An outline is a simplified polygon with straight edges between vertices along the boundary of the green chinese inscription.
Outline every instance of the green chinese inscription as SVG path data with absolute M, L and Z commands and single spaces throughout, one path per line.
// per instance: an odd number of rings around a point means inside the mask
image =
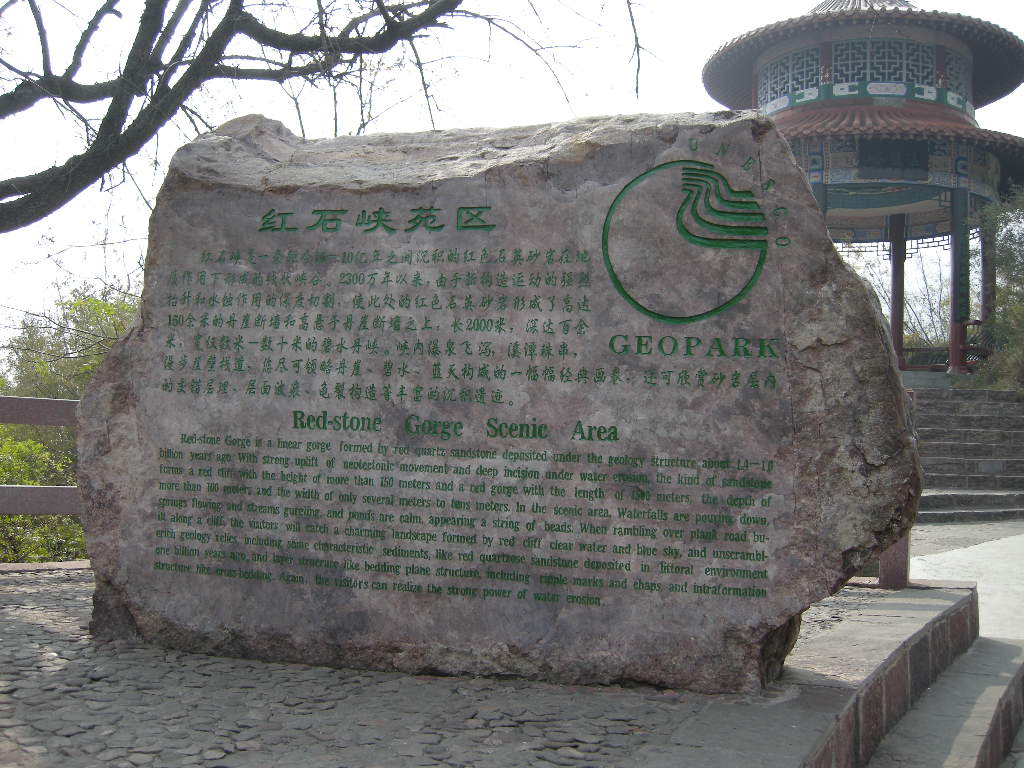
M 766 260 L 768 247 L 766 219 L 751 191 L 734 189 L 724 174 L 709 163 L 691 160 L 680 160 L 657 165 L 630 181 L 614 200 L 605 219 L 602 236 L 603 260 L 614 287 L 626 302 L 649 317 L 665 322 L 679 324 L 702 320 L 730 308 L 743 299 L 758 281 Z M 665 194 L 678 195 L 679 202 L 673 222 L 652 220 L 650 203 L 664 199 Z M 673 294 L 665 286 L 678 286 Z

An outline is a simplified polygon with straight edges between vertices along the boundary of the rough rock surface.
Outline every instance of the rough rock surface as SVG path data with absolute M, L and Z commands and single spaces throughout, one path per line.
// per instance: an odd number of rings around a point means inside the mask
M 237 119 L 177 152 L 152 219 L 141 320 L 111 353 L 80 406 L 79 451 L 88 548 L 97 579 L 92 630 L 113 637 L 138 635 L 167 646 L 222 654 L 416 672 L 512 674 L 561 682 L 638 681 L 702 691 L 757 690 L 778 674 L 805 607 L 838 589 L 868 558 L 906 531 L 915 513 L 920 474 L 905 402 L 877 302 L 834 252 L 804 178 L 772 125 L 747 114 L 601 117 L 552 126 L 302 141 L 260 116 Z

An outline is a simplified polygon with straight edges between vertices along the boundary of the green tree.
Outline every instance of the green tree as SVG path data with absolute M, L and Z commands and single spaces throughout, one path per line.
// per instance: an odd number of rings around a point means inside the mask
M 7 354 L 4 376 L 8 395 L 54 398 L 77 399 L 114 342 L 124 334 L 136 312 L 138 298 L 115 286 L 100 287 L 84 285 L 72 289 L 68 298 L 59 301 L 51 312 L 25 315 L 17 334 L 3 347 Z
M 80 523 L 74 517 L 49 515 L 42 516 L 9 515 L 0 517 L 0 562 L 59 561 L 85 558 L 84 538 Z M 33 440 L 21 440 L 11 435 L 12 427 L 0 425 L 0 485 L 51 485 L 54 478 L 66 476 L 67 469 L 64 465 L 64 460 L 55 456 L 42 444 Z
M 136 311 L 136 298 L 118 289 L 82 286 L 72 290 L 68 298 L 59 302 L 51 312 L 25 316 L 18 333 L 2 348 L 6 353 L 3 373 L 0 377 L 0 393 L 12 396 L 77 399 L 114 341 L 124 333 Z M 74 485 L 76 457 L 74 428 L 21 425 L 0 425 L 0 485 Z M 86 557 L 81 524 L 74 517 L 45 516 L 0 516 L 0 561 L 65 560 Z
M 994 310 L 986 324 L 995 339 L 995 350 L 982 367 L 973 383 L 979 386 L 1012 389 L 1024 389 L 1024 192 L 1020 191 L 1003 203 L 986 206 L 980 215 L 979 222 L 983 238 L 991 249 L 996 275 L 996 293 Z
M 0 393 L 9 396 L 67 399 L 79 399 L 92 375 L 114 342 L 127 330 L 136 311 L 138 298 L 115 286 L 96 286 L 84 285 L 75 288 L 49 312 L 25 315 L 17 334 L 1 348 L 6 353 Z M 74 432 L 72 428 L 21 425 L 5 427 L 13 439 L 35 441 L 43 445 L 56 459 L 51 475 L 41 480 L 41 484 L 60 485 L 76 485 Z

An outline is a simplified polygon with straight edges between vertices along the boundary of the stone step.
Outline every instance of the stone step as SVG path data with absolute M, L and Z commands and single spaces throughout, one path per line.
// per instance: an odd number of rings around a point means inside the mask
M 919 510 L 916 520 L 917 523 L 950 523 L 973 522 L 989 522 L 1009 520 L 1024 520 L 1024 506 L 1015 508 L 980 508 L 958 509 Z
M 927 402 L 948 401 L 984 401 L 1017 402 L 1024 401 L 1024 394 L 1013 390 L 989 390 L 979 389 L 975 390 L 940 388 L 911 387 L 916 399 Z
M 919 452 L 922 458 L 945 457 L 952 457 L 982 459 L 990 458 L 999 459 L 1024 459 L 1024 443 L 1015 444 L 970 443 L 966 442 L 919 440 Z
M 1010 754 L 1008 755 L 1000 766 L 1000 768 L 1024 768 L 1024 726 L 1018 729 L 1016 738 L 1011 748 Z
M 983 458 L 973 457 L 969 455 L 962 457 L 941 457 L 921 456 L 921 463 L 926 475 L 939 474 L 989 475 L 1024 475 L 1024 458 Z
M 926 488 L 921 495 L 919 510 L 923 511 L 944 510 L 954 510 L 1011 509 L 1024 508 L 1024 492 L 1015 491 L 946 489 Z
M 1024 490 L 1024 475 L 1007 475 L 1003 474 L 995 475 L 973 474 L 938 473 L 925 472 L 924 487 L 936 489 L 991 490 Z
M 883 602 L 870 601 L 854 616 L 847 617 L 831 630 L 797 644 L 787 661 L 780 684 L 798 692 L 791 708 L 803 708 L 802 721 L 793 728 L 763 704 L 753 703 L 749 729 L 758 728 L 757 734 L 735 726 L 745 714 L 716 703 L 679 727 L 675 738 L 705 744 L 693 762 L 660 759 L 633 765 L 679 765 L 764 768 L 865 766 L 884 736 L 958 656 L 967 651 L 978 635 L 977 593 L 972 584 L 918 581 L 911 587 L 899 591 L 878 590 Z M 768 752 L 813 729 L 818 730 L 816 747 L 800 761 L 785 760 Z M 824 730 L 815 725 L 824 715 L 829 720 Z M 742 755 L 737 750 L 749 744 Z
M 866 768 L 997 768 L 1009 752 L 1024 716 L 1024 641 L 978 638 L 967 653 L 955 660 L 886 736 L 868 763 Z
M 1024 430 L 1024 415 L 984 414 L 980 415 L 972 414 L 944 414 L 916 411 L 914 419 L 915 426 L 919 429 L 924 428 L 938 428 L 952 430 L 958 429 L 971 430 Z
M 919 442 L 945 442 L 980 443 L 998 445 L 1024 445 L 1024 430 L 980 428 L 955 428 L 939 426 L 935 427 L 924 426 L 916 424 Z
M 1024 402 L 1001 402 L 959 400 L 955 401 L 916 401 L 916 414 L 939 415 L 1009 415 L 1020 416 L 1024 415 Z

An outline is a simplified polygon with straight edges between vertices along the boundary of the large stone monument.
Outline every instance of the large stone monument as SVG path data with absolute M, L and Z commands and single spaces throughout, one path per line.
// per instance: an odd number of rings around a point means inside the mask
M 573 683 L 630 680 L 703 691 L 756 690 L 778 674 L 805 607 L 839 588 L 864 562 L 907 530 L 915 511 L 919 472 L 903 394 L 877 302 L 835 254 L 803 175 L 772 125 L 749 115 L 630 116 L 524 128 L 299 140 L 275 122 L 254 116 L 236 120 L 178 151 L 153 213 L 140 321 L 111 353 L 82 403 L 79 448 L 88 546 L 96 576 L 93 632 L 109 636 L 135 635 L 181 649 L 312 663 L 424 672 L 516 675 Z

